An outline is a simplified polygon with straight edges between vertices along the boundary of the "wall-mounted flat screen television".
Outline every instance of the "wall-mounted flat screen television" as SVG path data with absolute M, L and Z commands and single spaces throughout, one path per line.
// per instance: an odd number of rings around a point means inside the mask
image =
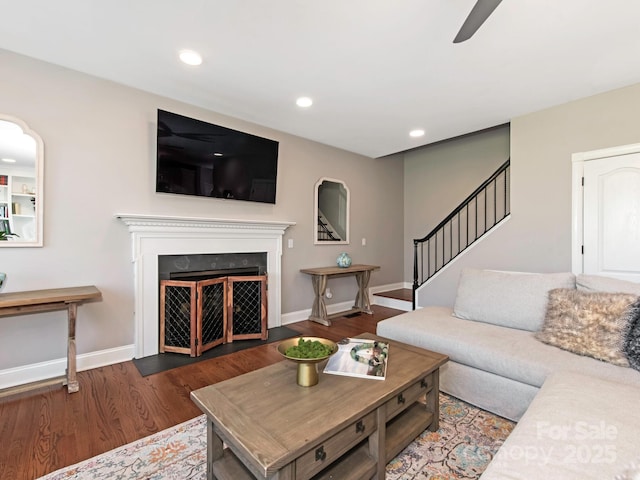
M 157 169 L 156 192 L 201 196 L 268 203 L 275 203 L 278 154 L 279 143 L 275 141 L 158 109 L 157 136 Z

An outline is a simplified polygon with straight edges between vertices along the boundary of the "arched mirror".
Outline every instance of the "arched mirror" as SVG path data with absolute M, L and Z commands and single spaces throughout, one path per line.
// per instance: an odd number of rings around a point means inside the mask
M 0 114 L 0 247 L 37 247 L 43 245 L 43 218 L 42 203 L 43 181 L 43 144 L 39 135 L 34 132 L 22 121 L 16 118 Z
M 349 194 L 349 190 L 343 181 L 327 178 L 322 178 L 316 183 L 314 191 L 315 196 L 314 207 L 314 244 L 349 244 L 349 205 L 350 201 Z

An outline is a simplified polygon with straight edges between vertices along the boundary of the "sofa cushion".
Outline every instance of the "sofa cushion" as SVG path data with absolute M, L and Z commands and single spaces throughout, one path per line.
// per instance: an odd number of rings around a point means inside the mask
M 538 387 L 533 386 L 449 360 L 440 369 L 440 390 L 483 409 L 516 422 L 520 419 L 539 390 Z
M 472 320 L 524 330 L 535 331 L 540 329 L 544 321 L 548 291 L 557 288 L 575 288 L 575 276 L 571 273 L 561 273 L 539 274 L 466 269 L 462 273 L 459 284 L 454 309 L 454 316 L 463 319 Z
M 638 298 L 634 295 L 619 293 L 587 292 L 570 289 L 554 289 L 549 292 L 549 300 L 544 324 L 541 330 L 535 334 L 536 338 L 543 342 L 581 355 L 585 355 L 617 365 L 627 367 L 629 363 L 623 350 L 630 320 L 629 316 L 630 308 Z
M 573 372 L 561 372 L 550 377 L 545 383 L 518 424 L 506 440 L 482 475 L 480 480 L 544 480 L 551 479 L 574 480 L 597 480 L 638 477 L 621 477 L 630 464 L 638 459 L 638 433 L 640 429 L 640 415 L 633 414 L 640 396 L 640 388 Z
M 381 336 L 448 355 L 452 361 L 536 387 L 540 387 L 550 373 L 564 369 L 570 369 L 578 371 L 587 371 L 596 376 L 640 385 L 640 372 L 579 355 L 542 343 L 535 339 L 533 332 L 459 319 L 452 316 L 452 310 L 447 307 L 427 307 L 406 313 L 378 322 L 377 333 Z
M 640 296 L 640 283 L 631 282 L 603 276 L 580 274 L 576 278 L 576 286 L 578 290 L 595 292 L 622 293 L 626 293 Z

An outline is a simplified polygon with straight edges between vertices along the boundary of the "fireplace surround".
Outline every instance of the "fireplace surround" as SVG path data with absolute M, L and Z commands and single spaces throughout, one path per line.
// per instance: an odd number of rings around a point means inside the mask
M 159 353 L 159 285 L 158 256 L 166 255 L 208 254 L 265 252 L 267 256 L 267 273 L 269 277 L 269 287 L 267 292 L 268 306 L 268 328 L 281 326 L 281 270 L 282 238 L 286 229 L 295 222 L 255 220 L 226 219 L 132 214 L 115 214 L 127 226 L 131 236 L 131 249 L 134 274 L 134 341 L 136 359 Z

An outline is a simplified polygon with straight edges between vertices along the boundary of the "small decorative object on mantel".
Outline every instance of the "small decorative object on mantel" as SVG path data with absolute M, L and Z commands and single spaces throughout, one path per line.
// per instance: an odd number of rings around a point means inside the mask
M 6 279 L 6 273 L 0 272 L 0 289 L 1 291 L 3 287 Z
M 345 268 L 349 267 L 352 263 L 352 259 L 351 258 L 346 252 L 342 252 L 337 258 L 337 263 L 338 267 Z

